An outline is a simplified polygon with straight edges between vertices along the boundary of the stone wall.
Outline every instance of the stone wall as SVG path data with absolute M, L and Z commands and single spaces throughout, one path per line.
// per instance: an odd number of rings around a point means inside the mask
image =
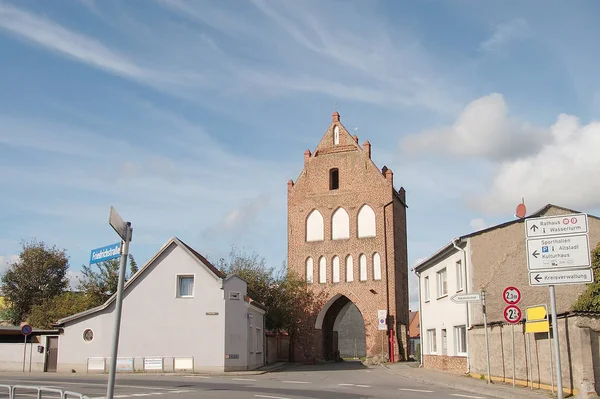
M 434 369 L 451 372 L 458 374 L 465 374 L 467 369 L 467 358 L 465 357 L 452 356 L 438 355 L 423 355 L 423 365 L 425 368 Z

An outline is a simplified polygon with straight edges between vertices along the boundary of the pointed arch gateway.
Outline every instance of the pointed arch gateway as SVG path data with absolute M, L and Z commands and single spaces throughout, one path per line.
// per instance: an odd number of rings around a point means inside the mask
M 331 298 L 323 307 L 317 317 L 314 329 L 321 330 L 322 336 L 322 357 L 326 360 L 335 360 L 337 355 L 343 358 L 361 358 L 366 356 L 366 329 L 364 319 L 362 314 L 358 307 L 346 295 L 338 294 Z

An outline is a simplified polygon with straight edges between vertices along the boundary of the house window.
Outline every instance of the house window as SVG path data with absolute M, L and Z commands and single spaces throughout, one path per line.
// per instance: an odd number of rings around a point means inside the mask
M 85 342 L 89 342 L 93 340 L 93 331 L 90 329 L 86 329 L 83 333 L 83 339 Z
M 352 282 L 353 280 L 353 259 L 351 255 L 348 255 L 346 259 L 346 281 L 348 282 Z
M 330 190 L 335 190 L 339 188 L 339 170 L 336 168 L 334 168 L 330 170 Z
M 429 329 L 431 330 L 427 330 L 427 335 L 429 354 L 433 354 L 437 353 L 436 338 L 436 330 L 434 329 Z
M 306 222 L 306 241 L 310 242 L 315 241 L 324 241 L 324 220 L 320 212 L 315 209 L 309 215 Z
M 256 328 L 256 349 L 255 351 L 257 354 L 262 353 L 263 345 L 263 340 L 262 329 L 260 328 Z
M 447 331 L 446 329 L 442 329 L 442 355 L 447 355 Z
M 350 237 L 349 226 L 349 216 L 344 208 L 338 208 L 332 215 L 332 240 L 347 239 Z
M 438 298 L 440 298 L 447 295 L 448 294 L 447 289 L 447 272 L 446 268 L 443 269 L 437 272 L 437 294 Z
M 338 256 L 333 257 L 332 266 L 333 264 L 332 279 L 333 283 L 339 283 L 340 281 L 340 260 Z
M 181 298 L 189 297 L 193 297 L 194 291 L 194 276 L 178 276 L 178 289 L 177 296 Z
M 379 253 L 375 253 L 373 256 L 373 279 L 376 280 L 381 280 L 382 278 L 381 263 L 381 259 Z
M 456 262 L 456 276 L 457 282 L 456 287 L 457 285 L 457 292 L 463 290 L 463 272 L 462 263 L 460 260 Z
M 230 291 L 229 294 L 229 299 L 232 300 L 240 300 L 240 292 L 236 292 Z
M 367 279 L 367 259 L 365 255 L 361 254 L 359 258 L 359 277 L 360 281 L 366 281 Z
M 424 296 L 424 301 L 426 302 L 430 301 L 430 294 L 429 277 L 427 276 L 425 277 L 424 278 L 423 288 Z
M 336 125 L 334 128 L 334 145 L 338 145 L 339 143 L 339 127 Z
M 463 326 L 458 326 L 454 327 L 454 331 L 455 343 L 456 354 L 461 355 L 467 355 L 467 339 L 466 325 L 461 325 Z
M 375 213 L 372 208 L 368 205 L 363 205 L 358 213 L 357 222 L 357 232 L 359 238 L 368 237 L 376 237 L 376 220 Z
M 306 261 L 306 279 L 307 283 L 313 283 L 313 261 L 312 257 L 309 257 Z
M 326 258 L 322 256 L 319 260 L 319 283 L 327 283 L 327 279 Z

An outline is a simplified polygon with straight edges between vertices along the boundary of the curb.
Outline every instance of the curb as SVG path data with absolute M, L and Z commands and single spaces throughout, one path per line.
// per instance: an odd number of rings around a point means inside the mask
M 437 380 L 433 380 L 422 377 L 413 376 L 395 372 L 394 369 L 382 364 L 381 366 L 397 375 L 421 382 L 444 386 L 450 388 L 472 393 L 474 393 L 488 396 L 503 399 L 523 399 L 522 392 L 519 390 L 515 389 L 515 392 L 508 392 L 506 391 L 498 392 L 493 389 L 490 389 L 486 386 L 478 387 L 470 386 L 456 382 L 446 382 Z M 550 395 L 544 395 L 546 391 L 533 393 L 540 397 L 548 396 Z

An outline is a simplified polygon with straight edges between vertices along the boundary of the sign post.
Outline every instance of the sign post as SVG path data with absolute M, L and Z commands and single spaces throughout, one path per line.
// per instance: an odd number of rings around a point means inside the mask
M 115 317 L 111 352 L 109 378 L 107 390 L 107 399 L 113 399 L 116 373 L 117 359 L 120 328 L 122 305 L 123 288 L 125 277 L 125 273 L 130 242 L 132 238 L 132 230 L 130 222 L 124 222 L 112 205 L 110 208 L 109 223 L 123 241 L 123 250 L 121 254 L 117 292 L 115 310 Z
M 534 286 L 549 286 L 552 326 L 552 330 L 554 337 L 554 345 L 557 381 L 558 399 L 564 399 L 561 363 L 560 358 L 560 347 L 556 303 L 555 285 L 580 284 L 585 284 L 593 281 L 593 272 L 591 266 L 589 243 L 587 214 L 582 213 L 525 219 L 527 258 L 527 262 L 529 273 L 529 285 Z
M 484 289 L 481 293 L 482 306 L 483 310 L 483 316 L 485 335 L 486 352 L 487 370 L 487 383 L 491 383 L 490 367 L 489 346 L 489 341 L 487 325 L 487 321 L 486 298 L 486 293 Z
M 515 349 L 514 326 L 521 318 L 521 310 L 516 305 L 520 302 L 521 298 L 521 293 L 518 287 L 510 286 L 505 288 L 503 292 L 503 299 L 509 306 L 506 307 L 504 311 L 505 318 L 511 325 L 512 347 L 512 360 L 513 382 L 513 388 L 517 387 L 516 386 L 516 370 Z M 516 319 L 517 314 L 519 316 L 517 321 L 509 321 Z M 509 313 L 510 318 L 507 318 L 507 313 Z M 511 307 L 512 311 L 506 311 Z
M 21 332 L 24 337 L 24 344 L 23 365 L 23 372 L 25 372 L 26 356 L 27 341 L 27 337 L 32 333 L 32 328 L 29 324 L 24 324 L 21 328 Z

